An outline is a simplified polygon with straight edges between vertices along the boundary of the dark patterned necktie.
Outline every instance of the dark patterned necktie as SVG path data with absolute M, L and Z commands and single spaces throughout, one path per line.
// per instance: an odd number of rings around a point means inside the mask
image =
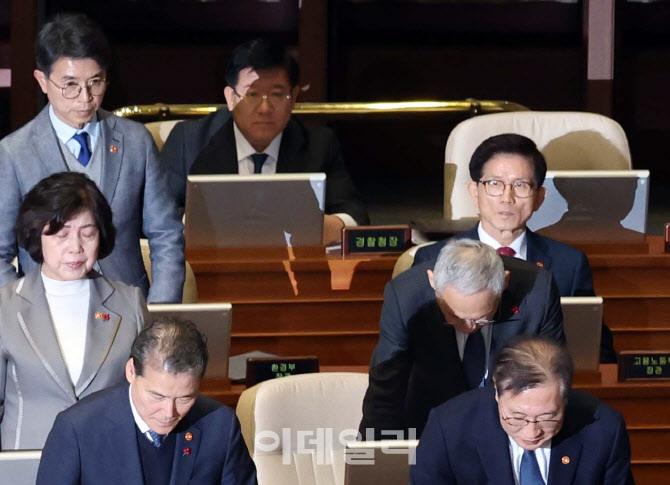
M 262 167 L 268 157 L 268 154 L 262 153 L 256 153 L 251 155 L 254 165 L 254 174 L 260 174 L 262 169 Z
M 157 448 L 161 447 L 163 440 L 165 436 L 157 433 L 152 430 L 148 430 L 147 433 L 151 439 L 153 446 L 157 447 Z
M 486 353 L 484 339 L 481 330 L 477 331 L 468 335 L 465 346 L 463 356 L 463 367 L 468 388 L 473 389 L 480 387 L 484 377 L 486 366 Z

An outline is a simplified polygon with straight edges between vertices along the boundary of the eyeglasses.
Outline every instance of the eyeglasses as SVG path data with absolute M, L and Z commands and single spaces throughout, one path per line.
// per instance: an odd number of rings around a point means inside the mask
M 467 323 L 471 323 L 478 326 L 484 326 L 489 324 L 493 324 L 496 320 L 481 318 L 483 319 L 476 319 L 478 320 L 470 319 L 462 319 Z
M 530 424 L 535 424 L 543 430 L 548 431 L 555 430 L 560 424 L 562 420 L 536 420 L 532 421 L 524 418 L 512 417 L 504 417 L 501 413 L 501 418 L 511 427 L 520 429 Z
M 291 100 L 292 96 L 291 94 L 279 93 L 262 94 L 254 91 L 248 92 L 243 96 L 234 91 L 236 95 L 240 98 L 241 102 L 244 102 L 250 106 L 255 108 L 263 102 L 261 101 L 266 101 L 273 106 L 278 106 Z
M 47 77 L 50 82 L 60 89 L 64 98 L 69 99 L 76 99 L 85 87 L 92 96 L 99 96 L 103 94 L 108 84 L 108 80 L 101 78 L 95 78 L 90 80 L 83 86 L 73 81 L 69 81 L 62 87 Z
M 506 186 L 511 186 L 514 196 L 521 198 L 528 198 L 534 195 L 535 189 L 534 185 L 529 182 L 518 180 L 508 184 L 500 180 L 490 179 L 492 180 L 481 180 L 477 182 L 483 185 L 487 194 L 493 197 L 503 196 Z

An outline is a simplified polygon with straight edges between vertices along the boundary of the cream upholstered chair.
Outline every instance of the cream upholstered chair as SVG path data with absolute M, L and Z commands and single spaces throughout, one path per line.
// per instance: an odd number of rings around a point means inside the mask
M 186 261 L 185 266 L 186 271 L 183 292 L 182 303 L 197 303 L 197 285 L 194 273 L 188 261 Z M 145 269 L 149 278 L 149 282 L 151 283 L 152 279 L 150 253 L 149 245 L 147 239 L 140 239 L 141 250 Z
M 477 116 L 462 122 L 453 129 L 447 141 L 445 153 L 445 180 L 444 219 L 458 219 L 477 216 L 477 211 L 467 191 L 467 185 L 470 181 L 468 165 L 473 152 L 480 143 L 491 136 L 506 133 L 517 133 L 531 138 L 546 157 L 549 170 L 630 170 L 632 166 L 630 151 L 625 133 L 620 125 L 613 120 L 599 114 L 580 112 L 558 112 L 518 111 Z
M 174 120 L 170 120 L 150 122 L 144 124 L 151 134 L 160 152 L 171 131 L 175 125 L 184 120 L 178 119 Z
M 257 468 L 259 485 L 292 485 L 299 484 L 322 485 L 342 485 L 344 481 L 344 441 L 354 441 L 362 416 L 362 402 L 368 383 L 368 375 L 361 373 L 315 373 L 286 377 L 262 382 L 244 391 L 240 397 L 237 407 L 237 415 L 240 421 L 243 436 Z

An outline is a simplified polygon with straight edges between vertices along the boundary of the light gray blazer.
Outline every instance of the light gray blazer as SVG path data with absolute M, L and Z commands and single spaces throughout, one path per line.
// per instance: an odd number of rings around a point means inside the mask
M 90 284 L 89 314 L 84 362 L 80 378 L 76 384 L 71 383 L 52 322 L 39 267 L 26 276 L 0 289 L 0 433 L 2 450 L 13 449 L 41 449 L 58 413 L 90 394 L 122 382 L 125 378 L 125 364 L 129 357 L 132 343 L 148 319 L 146 305 L 139 289 L 110 281 L 94 271 L 89 272 Z
M 102 161 L 100 188 L 113 210 L 113 221 L 117 231 L 114 252 L 99 263 L 103 274 L 112 280 L 139 287 L 150 302 L 181 302 L 185 274 L 183 226 L 177 212 L 175 202 L 167 189 L 167 177 L 151 135 L 140 123 L 117 117 L 106 111 L 98 110 L 101 127 Z M 29 190 L 42 179 L 54 173 L 69 170 L 50 120 L 47 106 L 29 123 L 0 141 L 0 287 L 18 277 L 11 262 L 18 251 L 13 230 L 21 202 Z M 148 237 L 152 263 L 153 283 L 150 289 L 142 258 L 139 242 L 142 232 Z M 26 251 L 21 248 L 18 252 L 20 268 L 26 274 L 36 266 Z

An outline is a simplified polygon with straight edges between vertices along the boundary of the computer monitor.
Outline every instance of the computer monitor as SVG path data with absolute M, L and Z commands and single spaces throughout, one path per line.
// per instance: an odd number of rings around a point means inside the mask
M 561 304 L 564 320 L 564 329 L 566 337 L 568 350 L 573 360 L 575 371 L 597 371 L 599 367 L 603 309 L 603 299 L 599 297 L 561 297 Z
M 649 170 L 617 170 L 611 171 L 585 170 L 583 171 L 548 171 L 543 187 L 547 190 L 544 202 L 528 221 L 527 226 L 532 230 L 559 240 L 577 243 L 631 243 L 644 242 L 647 223 L 649 187 Z
M 14 451 L 4 451 L 0 452 L 0 483 L 15 485 L 34 485 L 36 481 L 39 464 L 41 456 L 41 450 L 18 450 Z
M 232 307 L 230 303 L 204 303 L 202 304 L 149 304 L 148 309 L 153 317 L 163 316 L 176 317 L 180 319 L 192 321 L 207 338 L 207 343 L 209 354 L 209 361 L 204 378 L 228 378 L 228 371 L 230 350 L 232 315 Z
M 325 173 L 305 173 L 301 174 L 251 175 L 192 175 L 188 177 L 185 210 L 185 235 L 187 248 L 220 248 L 322 246 L 326 177 Z
M 366 441 L 360 442 L 354 441 L 347 443 L 345 451 L 345 485 L 368 485 L 372 484 L 395 485 L 406 485 L 409 481 L 409 468 L 415 459 L 415 452 L 419 440 L 383 440 L 381 441 Z

